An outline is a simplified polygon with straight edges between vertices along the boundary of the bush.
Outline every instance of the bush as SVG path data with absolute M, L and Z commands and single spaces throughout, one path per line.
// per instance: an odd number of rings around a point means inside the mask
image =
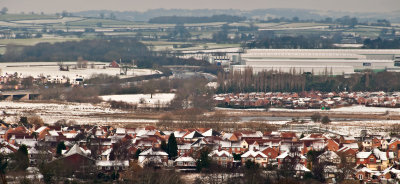
M 44 125 L 44 121 L 43 120 L 40 116 L 35 115 L 33 116 L 28 117 L 28 123 L 35 126 L 39 127 Z
M 65 94 L 65 100 L 69 101 L 70 102 L 89 103 L 99 103 L 102 101 L 98 96 L 98 91 L 93 88 L 87 88 L 79 87 L 75 87 L 70 91 Z
M 324 116 L 321 121 L 322 124 L 327 124 L 331 122 L 330 118 L 328 116 Z
M 134 104 L 121 101 L 109 101 L 109 103 L 111 107 L 111 108 L 118 109 L 129 110 L 133 110 L 137 109 L 137 104 Z
M 314 122 L 319 122 L 321 119 L 321 115 L 319 113 L 315 113 L 311 116 L 311 120 Z

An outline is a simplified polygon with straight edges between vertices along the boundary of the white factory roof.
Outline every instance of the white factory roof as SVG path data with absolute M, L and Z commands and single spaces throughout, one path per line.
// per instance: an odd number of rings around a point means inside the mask
M 253 65 L 256 62 L 261 62 L 259 63 L 268 62 L 298 62 L 317 63 L 321 63 L 325 62 L 334 63 L 355 63 L 353 62 L 360 63 L 367 63 L 365 62 L 374 63 L 393 63 L 393 60 L 359 60 L 355 59 L 350 60 L 346 59 L 301 59 L 293 58 L 295 59 L 290 59 L 282 58 L 284 59 L 274 58 L 267 58 L 263 59 L 243 59 L 247 62 L 252 62 Z
M 294 53 L 292 52 L 301 53 L 301 52 L 305 53 L 309 52 L 310 53 L 344 53 L 363 54 L 400 54 L 400 49 L 250 49 L 246 50 L 246 53 L 275 52 L 279 52 Z

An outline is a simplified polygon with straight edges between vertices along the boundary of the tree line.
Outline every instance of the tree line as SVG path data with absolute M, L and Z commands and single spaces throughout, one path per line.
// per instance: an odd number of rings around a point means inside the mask
M 363 48 L 368 49 L 400 49 L 400 38 L 394 39 L 393 40 L 377 38 L 378 39 L 368 39 L 364 40 L 364 44 Z
M 50 44 L 52 43 L 40 43 L 33 46 L 24 46 L 8 45 L 6 52 L 1 58 L 1 61 L 73 61 L 80 57 L 82 57 L 87 60 L 96 61 L 111 61 L 120 59 L 124 62 L 130 62 L 134 59 L 138 59 L 142 57 L 151 55 L 151 53 L 143 43 L 141 43 L 134 39 L 124 39 L 112 39 L 108 40 L 98 39 L 92 40 L 72 41 Z
M 334 43 L 331 39 L 323 38 L 322 38 L 318 36 L 311 37 L 299 36 L 292 36 L 272 37 L 259 35 L 259 38 L 254 41 L 245 44 L 246 47 L 251 48 L 256 48 L 279 49 L 330 49 L 335 48 L 333 44 Z
M 200 17 L 190 16 L 163 16 L 151 18 L 148 22 L 150 23 L 167 24 L 176 24 L 195 23 L 201 23 L 220 22 L 238 22 L 246 20 L 246 17 L 237 16 L 229 15 L 214 15 L 209 17 L 207 16 Z
M 377 72 L 365 71 L 361 73 L 352 74 L 349 79 L 342 75 L 334 76 L 329 74 L 329 70 L 328 67 L 323 75 L 314 75 L 311 73 L 303 73 L 292 68 L 290 73 L 286 73 L 278 70 L 272 71 L 263 71 L 255 74 L 250 67 L 241 72 L 219 73 L 217 79 L 219 86 L 217 89 L 217 93 L 228 93 L 235 92 L 233 93 L 248 92 L 278 92 L 276 91 L 292 92 L 312 91 L 313 90 L 326 92 L 337 91 L 386 91 L 388 92 L 400 90 L 400 73 L 392 72 Z
M 35 62 L 42 61 L 46 62 L 63 61 L 75 61 L 80 57 L 85 60 L 94 61 L 110 62 L 113 61 L 121 61 L 127 63 L 135 62 L 138 67 L 149 68 L 156 66 L 169 65 L 200 65 L 204 66 L 209 64 L 206 62 L 193 59 L 183 59 L 171 56 L 164 53 L 159 53 L 149 50 L 147 46 L 133 38 L 114 38 L 110 39 L 100 39 L 76 41 L 70 41 L 52 44 L 50 43 L 40 43 L 33 46 L 26 46 L 8 45 L 5 54 L 0 57 L 0 62 Z
M 315 22 L 317 23 L 336 24 L 344 26 L 354 27 L 357 25 L 362 25 L 381 26 L 390 27 L 391 25 L 390 21 L 389 21 L 385 19 L 379 19 L 375 21 L 377 22 L 372 22 L 366 21 L 362 22 L 355 17 L 345 16 L 338 18 L 335 19 L 331 17 L 327 17 L 323 19 L 317 20 L 318 19 L 313 19 L 301 20 L 299 17 L 295 16 L 296 17 L 288 18 L 284 17 L 276 18 L 268 17 L 268 19 L 260 22 L 271 23 L 276 23 L 287 22 L 291 23 L 304 22 Z
M 275 36 L 274 32 L 270 31 L 260 31 L 255 40 L 243 44 L 244 47 L 251 48 L 281 49 L 333 49 L 337 48 L 333 44 L 338 42 L 337 35 L 336 35 L 331 38 L 323 38 L 319 36 Z M 363 49 L 400 49 L 400 38 L 390 39 L 386 39 L 379 37 L 375 39 L 368 38 L 363 41 Z

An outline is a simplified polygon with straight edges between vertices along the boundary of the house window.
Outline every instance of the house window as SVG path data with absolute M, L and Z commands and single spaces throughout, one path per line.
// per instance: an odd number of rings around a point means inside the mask
M 362 180 L 363 179 L 363 175 L 361 174 L 358 175 L 359 180 Z
M 110 170 L 110 167 L 108 166 L 107 165 L 106 170 Z
M 268 156 L 271 156 L 271 152 L 270 153 L 269 151 Z
M 256 160 L 261 160 L 261 158 L 256 158 Z
M 370 162 L 374 162 L 374 158 L 370 158 Z
M 363 160 L 365 159 L 360 159 L 361 162 L 365 161 Z

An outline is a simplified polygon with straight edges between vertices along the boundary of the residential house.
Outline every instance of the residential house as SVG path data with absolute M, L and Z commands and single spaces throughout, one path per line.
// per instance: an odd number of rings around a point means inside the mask
M 232 154 L 227 151 L 219 149 L 220 150 L 213 150 L 209 155 L 209 157 L 213 160 L 219 165 L 226 167 L 232 167 L 234 159 Z
M 250 150 L 245 153 L 241 155 L 242 160 L 242 164 L 246 164 L 244 163 L 249 160 L 258 164 L 262 167 L 267 167 L 268 161 L 268 156 L 263 153 L 264 152 L 258 151 Z

